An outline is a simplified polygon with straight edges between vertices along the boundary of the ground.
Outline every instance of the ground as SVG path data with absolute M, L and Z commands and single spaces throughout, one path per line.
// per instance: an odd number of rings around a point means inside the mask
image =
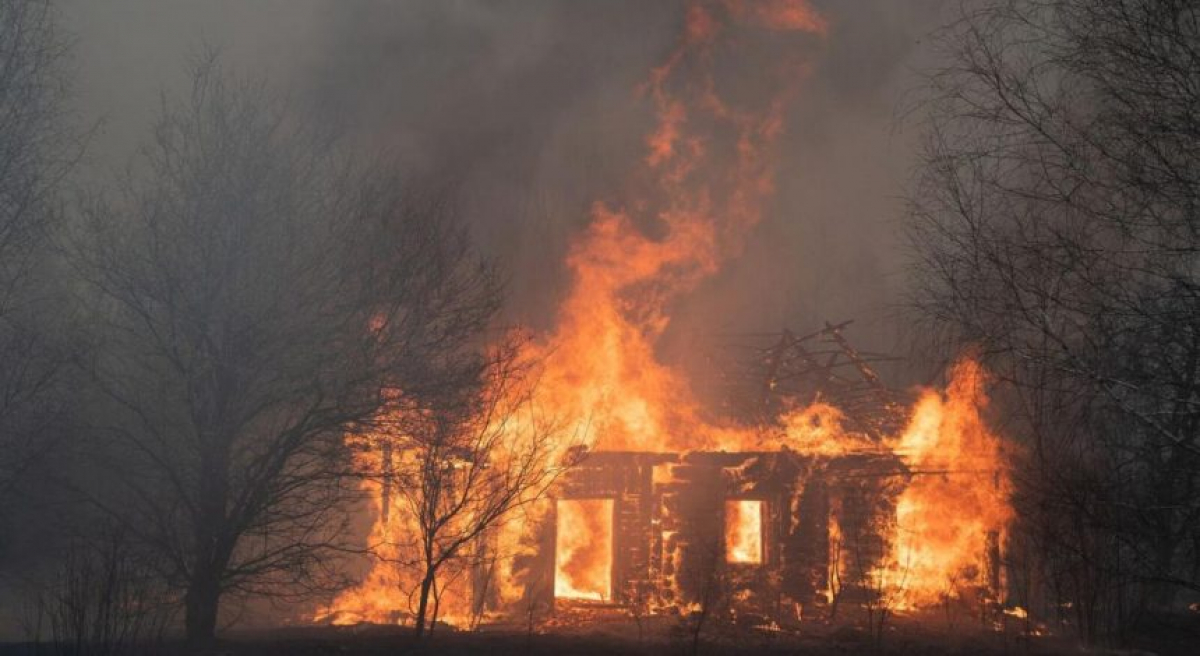
M 409 628 L 369 625 L 346 627 L 310 627 L 229 633 L 217 647 L 203 652 L 204 656 L 388 656 L 406 655 L 471 656 L 621 656 L 712 656 L 719 655 L 786 656 L 839 654 L 952 655 L 975 656 L 1074 654 L 1135 655 L 1192 656 L 1200 652 L 1200 623 L 1193 618 L 1159 625 L 1159 629 L 1132 640 L 1133 647 L 1082 649 L 1076 639 L 1063 636 L 1027 636 L 1025 622 L 1014 619 L 1004 625 L 988 627 L 956 621 L 953 626 L 936 616 L 902 617 L 890 619 L 879 642 L 874 640 L 866 629 L 850 625 L 833 626 L 823 622 L 807 622 L 788 632 L 749 628 L 711 627 L 694 653 L 690 634 L 678 619 L 654 618 L 643 620 L 641 628 L 628 618 L 592 621 L 575 626 L 556 625 L 531 634 L 525 626 L 488 626 L 476 632 L 461 632 L 440 626 L 425 643 L 416 643 Z M 29 656 L 72 652 L 14 644 L 0 646 L 0 655 Z M 167 656 L 194 655 L 182 645 L 167 645 L 143 653 Z

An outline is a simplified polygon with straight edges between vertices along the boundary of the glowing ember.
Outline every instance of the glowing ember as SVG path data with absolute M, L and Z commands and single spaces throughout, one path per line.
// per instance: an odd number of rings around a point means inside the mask
M 728 563 L 757 564 L 762 563 L 762 526 L 763 502 L 756 500 L 727 500 L 725 506 L 725 533 L 726 559 Z
M 613 526 L 613 501 L 609 499 L 562 499 L 556 503 L 556 546 L 555 597 L 563 599 L 606 600 L 611 599 Z
M 1004 614 L 1013 617 L 1020 619 L 1028 619 L 1028 612 L 1023 607 L 1017 606 L 1016 607 L 1003 609 Z

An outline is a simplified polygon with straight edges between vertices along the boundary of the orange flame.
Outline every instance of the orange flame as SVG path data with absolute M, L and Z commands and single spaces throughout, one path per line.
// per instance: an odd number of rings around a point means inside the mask
M 984 391 L 987 377 L 979 362 L 969 358 L 959 361 L 951 370 L 949 386 L 944 394 L 927 389 L 918 401 L 907 428 L 895 445 L 895 452 L 906 459 L 915 476 L 897 500 L 895 539 L 890 563 L 900 599 L 907 604 L 929 604 L 956 593 L 956 587 L 967 585 L 984 586 L 989 573 L 985 555 L 995 549 L 1014 513 L 1008 499 L 1011 486 L 1002 439 L 988 428 L 981 414 L 989 402 Z
M 725 526 L 726 560 L 731 563 L 750 564 L 760 564 L 763 559 L 762 536 L 762 524 L 763 502 L 758 500 L 728 500 L 725 506 Z
M 411 467 L 416 453 L 393 446 L 387 437 L 369 435 L 347 437 L 354 447 L 357 470 L 366 474 L 360 486 L 370 502 L 374 520 L 368 541 L 373 557 L 372 566 L 360 584 L 339 594 L 329 605 L 319 609 L 313 619 L 337 625 L 351 625 L 363 622 L 382 624 L 406 624 L 413 618 L 417 599 L 414 593 L 420 585 L 423 571 L 419 562 L 419 529 L 416 517 L 394 488 L 398 481 L 387 481 L 388 475 L 402 467 Z M 473 616 L 467 567 L 456 561 L 443 565 L 438 581 L 437 620 L 456 625 L 467 625 Z
M 777 91 L 757 109 L 735 108 L 722 97 L 709 66 L 720 37 L 741 24 L 780 30 L 823 33 L 825 23 L 802 1 L 695 3 L 688 10 L 683 38 L 664 64 L 654 69 L 644 89 L 652 100 L 658 121 L 647 140 L 646 174 L 654 183 L 655 201 L 633 197 L 622 208 L 596 203 L 591 225 L 571 249 L 567 261 L 574 283 L 559 312 L 558 327 L 530 353 L 545 365 L 539 401 L 574 420 L 594 449 L 659 451 L 741 446 L 758 437 L 705 422 L 687 381 L 656 358 L 655 344 L 669 324 L 668 305 L 719 269 L 721 263 L 738 252 L 746 232 L 760 220 L 764 200 L 773 192 L 771 147 L 782 132 L 783 112 L 805 68 L 793 62 L 779 62 Z
M 557 501 L 556 543 L 555 598 L 580 599 L 600 601 L 611 599 L 612 574 L 613 516 L 613 501 L 609 499 L 565 499 Z

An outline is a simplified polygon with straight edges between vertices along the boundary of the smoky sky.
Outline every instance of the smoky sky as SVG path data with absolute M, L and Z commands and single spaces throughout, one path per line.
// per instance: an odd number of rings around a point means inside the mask
M 621 202 L 653 119 L 647 102 L 635 93 L 651 66 L 661 62 L 679 34 L 685 4 L 677 0 L 432 0 L 397 2 L 290 0 L 105 0 L 64 0 L 64 25 L 76 36 L 79 116 L 100 124 L 88 163 L 96 170 L 127 159 L 147 133 L 162 92 L 184 91 L 186 58 L 204 44 L 218 47 L 235 71 L 266 78 L 312 119 L 344 134 L 356 148 L 385 151 L 399 159 L 412 179 L 454 187 L 459 211 L 480 249 L 498 260 L 510 278 L 507 319 L 545 328 L 569 280 L 561 262 L 569 242 L 587 223 L 593 201 Z M 903 327 L 899 309 L 905 292 L 902 199 L 913 166 L 918 134 L 895 116 L 928 56 L 921 43 L 943 18 L 945 0 L 829 0 L 815 3 L 830 21 L 829 35 L 812 51 L 812 71 L 787 118 L 776 181 L 778 191 L 742 255 L 678 304 L 665 349 L 685 353 L 717 332 L 811 329 L 828 320 L 856 319 L 853 338 L 870 349 L 896 350 Z

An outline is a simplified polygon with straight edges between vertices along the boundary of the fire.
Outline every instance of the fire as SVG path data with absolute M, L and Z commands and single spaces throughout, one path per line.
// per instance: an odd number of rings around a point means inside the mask
M 659 360 L 655 347 L 671 322 L 670 307 L 739 253 L 745 236 L 760 220 L 773 190 L 773 146 L 783 131 L 788 104 L 808 68 L 799 52 L 754 72 L 775 81 L 767 97 L 734 103 L 713 75 L 713 64 L 736 34 L 765 29 L 811 39 L 825 35 L 829 24 L 803 0 L 715 0 L 690 5 L 681 38 L 661 66 L 653 69 L 639 94 L 650 101 L 657 123 L 645 139 L 646 153 L 635 173 L 646 193 L 631 195 L 620 203 L 595 203 L 588 226 L 566 254 L 572 283 L 558 310 L 556 328 L 528 346 L 523 356 L 540 367 L 531 405 L 556 414 L 591 451 L 685 452 L 692 450 L 761 451 L 784 448 L 819 458 L 862 452 L 894 453 L 907 463 L 913 477 L 898 499 L 888 553 L 878 570 L 892 593 L 914 605 L 936 601 L 954 584 L 980 580 L 987 575 L 986 555 L 1000 540 L 1011 516 L 1001 440 L 983 424 L 983 370 L 972 359 L 955 367 L 947 391 L 924 390 L 904 433 L 880 440 L 846 430 L 840 409 L 824 403 L 789 409 L 773 431 L 736 425 L 708 416 L 682 373 Z M 516 604 L 528 590 L 513 570 L 514 556 L 531 556 L 538 547 L 530 534 L 552 515 L 555 532 L 554 597 L 562 599 L 605 600 L 613 599 L 614 507 L 612 499 L 562 499 L 521 508 L 522 517 L 501 522 L 497 529 L 497 591 L 501 603 Z M 387 497 L 379 480 L 362 483 L 374 502 L 376 521 L 370 538 L 380 558 L 361 585 L 342 594 L 319 616 L 337 621 L 397 622 L 396 609 L 408 609 L 416 582 L 400 565 L 416 534 L 411 517 Z M 725 506 L 726 559 L 731 563 L 760 564 L 764 561 L 763 501 L 730 499 Z M 451 587 L 443 593 L 443 618 L 469 616 L 468 591 Z M 388 471 L 388 455 L 364 454 L 363 466 L 372 471 Z M 565 442 L 547 458 L 559 463 L 573 445 Z M 831 586 L 842 584 L 836 557 L 831 559 Z M 840 540 L 841 529 L 830 516 L 831 540 Z M 655 481 L 670 474 L 666 467 L 655 469 Z M 463 587 L 470 576 L 452 577 Z
M 648 137 L 643 176 L 652 181 L 653 199 L 633 197 L 618 207 L 598 202 L 593 208 L 591 225 L 567 254 L 574 285 L 561 305 L 557 329 L 536 346 L 531 356 L 544 363 L 539 403 L 562 413 L 579 426 L 593 448 L 609 450 L 680 450 L 721 446 L 738 448 L 758 438 L 748 432 L 725 429 L 706 421 L 686 379 L 656 358 L 655 343 L 670 323 L 669 305 L 718 270 L 722 262 L 738 253 L 744 234 L 760 221 L 764 202 L 773 190 L 771 147 L 781 134 L 784 109 L 805 69 L 800 61 L 780 61 L 770 74 L 778 76 L 778 89 L 757 108 L 735 107 L 722 97 L 709 65 L 721 40 L 742 23 L 776 30 L 819 33 L 825 28 L 804 1 L 765 3 L 726 2 L 693 4 L 687 12 L 684 35 L 665 63 L 653 70 L 643 90 L 653 103 L 658 123 Z
M 398 568 L 376 566 L 372 568 L 359 586 L 338 596 L 330 606 L 320 609 L 315 617 L 319 621 L 328 621 L 337 625 L 350 625 L 365 621 L 377 623 L 393 623 L 398 621 L 397 612 L 409 608 L 403 585 L 404 573 Z M 361 486 L 370 503 L 371 510 L 375 519 L 368 541 L 380 561 L 393 561 L 399 554 L 400 546 L 394 538 L 399 524 L 409 524 L 397 515 L 391 505 L 395 501 L 383 492 L 384 482 L 377 477 L 365 477 Z M 391 448 L 359 448 L 354 451 L 357 469 L 366 472 L 381 472 L 390 468 L 393 455 Z M 367 446 L 350 436 L 348 442 L 357 447 Z
M 783 427 L 783 432 L 780 446 L 785 446 L 797 452 L 830 456 L 859 452 L 880 451 L 881 445 L 874 442 L 864 435 L 845 430 L 843 413 L 837 408 L 822 402 L 815 402 L 807 406 L 791 408 L 779 419 Z
M 612 529 L 613 503 L 611 499 L 582 499 L 578 500 L 562 499 L 557 502 L 555 584 L 555 597 L 560 598 L 602 601 L 611 599 L 613 533 Z
M 762 530 L 763 502 L 758 500 L 728 500 L 725 506 L 725 529 L 726 559 L 728 563 L 745 564 L 757 564 L 763 561 Z
M 365 622 L 381 624 L 407 624 L 415 611 L 413 591 L 419 587 L 421 579 L 418 542 L 420 534 L 416 516 L 395 489 L 399 468 L 410 467 L 417 454 L 392 442 L 392 438 L 374 435 L 356 435 L 346 438 L 354 448 L 357 468 L 364 475 L 361 488 L 368 501 L 374 518 L 368 542 L 373 555 L 372 566 L 360 584 L 339 594 L 332 603 L 317 612 L 315 619 L 338 625 L 349 625 Z M 473 615 L 465 567 L 457 562 L 446 565 L 438 581 L 438 620 L 457 625 L 469 625 Z
M 896 514 L 896 532 L 890 564 L 902 599 L 913 605 L 935 603 L 961 585 L 984 585 L 989 574 L 985 555 L 995 549 L 1014 513 L 1007 497 L 1011 487 L 1001 438 L 988 428 L 981 415 L 987 404 L 985 372 L 977 361 L 969 358 L 959 361 L 951 370 L 949 386 L 944 393 L 926 389 L 915 407 L 908 426 L 895 445 L 895 451 L 905 458 L 915 475 L 898 500 Z

